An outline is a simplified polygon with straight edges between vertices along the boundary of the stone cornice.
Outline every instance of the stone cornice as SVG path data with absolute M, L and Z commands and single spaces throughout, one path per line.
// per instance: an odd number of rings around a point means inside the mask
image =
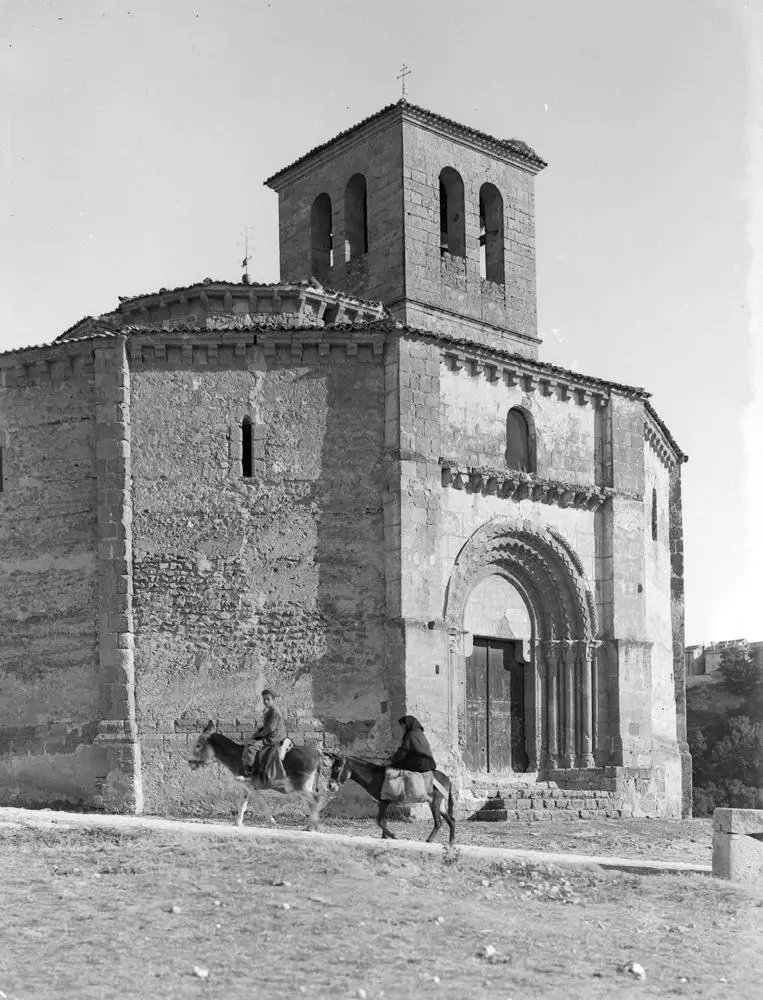
M 570 507 L 596 511 L 617 492 L 612 487 L 591 486 L 541 478 L 533 474 L 508 469 L 500 470 L 483 466 L 471 466 L 455 460 L 440 458 L 439 463 L 442 470 L 442 486 L 485 495 L 493 495 L 503 499 L 516 501 L 529 500 L 564 507 Z
M 115 339 L 113 334 L 91 334 L 87 337 L 58 344 L 45 345 L 23 348 L 0 355 L 0 388 L 10 389 L 33 385 L 60 385 L 71 380 L 75 381 L 92 378 L 94 369 L 94 350 L 103 346 L 111 347 Z
M 555 396 L 563 401 L 570 401 L 582 406 L 601 408 L 608 406 L 611 388 L 619 389 L 631 395 L 640 395 L 644 390 L 609 383 L 514 355 L 501 358 L 501 353 L 490 349 L 464 348 L 455 349 L 447 345 L 443 345 L 443 360 L 450 371 L 462 371 L 473 377 L 483 376 L 488 383 L 502 383 L 510 387 L 518 386 L 527 393 L 537 392 L 543 396 Z
M 123 325 L 155 326 L 160 329 L 221 327 L 242 324 L 252 326 L 271 324 L 321 328 L 330 323 L 360 323 L 377 321 L 385 317 L 386 311 L 381 303 L 360 300 L 344 293 L 325 288 L 315 280 L 301 282 L 257 285 L 240 282 L 215 282 L 207 279 L 194 285 L 123 300 L 115 312 L 107 315 L 118 328 Z
M 682 451 L 670 433 L 667 427 L 658 416 L 654 408 L 647 402 L 645 407 L 646 413 L 644 424 L 644 438 L 666 468 L 671 472 L 676 466 L 688 461 L 688 457 Z
M 244 367 L 256 362 L 258 351 L 268 364 L 296 365 L 345 363 L 349 361 L 378 362 L 383 358 L 386 339 L 383 333 L 364 328 L 360 330 L 349 328 L 302 329 L 285 326 L 242 326 L 238 328 L 228 326 L 216 330 L 211 328 L 200 331 L 167 330 L 163 331 L 146 328 L 128 328 L 128 350 L 132 366 L 198 365 L 207 368 L 227 366 Z

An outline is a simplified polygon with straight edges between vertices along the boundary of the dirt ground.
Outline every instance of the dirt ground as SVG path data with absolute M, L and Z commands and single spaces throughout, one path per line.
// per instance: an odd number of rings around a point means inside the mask
M 458 821 L 457 843 L 485 846 L 649 859 L 710 865 L 712 849 L 712 819 L 671 820 L 651 819 L 604 819 L 567 821 L 515 821 L 494 823 Z M 305 810 L 301 805 L 277 795 L 268 795 L 268 802 L 279 826 L 302 829 L 305 825 Z M 373 820 L 334 818 L 323 816 L 320 829 L 338 833 L 376 836 L 381 833 Z M 391 819 L 389 827 L 399 837 L 414 840 L 425 840 L 432 830 L 432 821 L 428 819 Z M 224 816 L 212 811 L 197 818 L 219 822 L 232 822 L 235 811 L 236 797 L 232 792 L 230 813 Z M 247 813 L 246 826 L 269 826 L 264 814 L 255 807 Z M 447 843 L 447 828 L 444 823 L 437 841 Z
M 712 820 L 661 820 L 628 819 L 624 820 L 580 820 L 576 822 L 523 822 L 489 823 L 462 821 L 457 826 L 457 843 L 485 846 L 540 850 L 552 852 L 615 856 L 623 858 L 674 861 L 710 865 L 712 850 Z M 426 839 L 432 828 L 431 821 L 398 821 L 390 822 L 390 829 L 398 836 L 413 840 Z M 377 828 L 372 821 L 327 820 L 322 827 L 327 830 L 351 834 L 376 835 Z M 437 840 L 445 844 L 447 836 L 443 826 Z M 286 818 L 278 817 L 283 824 Z
M 453 852 L 419 856 L 314 843 L 253 843 L 151 831 L 119 832 L 6 826 L 0 829 L 0 996 L 13 1000 L 144 998 L 310 998 L 314 1000 L 438 998 L 520 1000 L 539 998 L 757 998 L 762 970 L 759 949 L 763 894 L 699 875 L 635 875 L 601 869 L 470 861 Z M 622 970 L 631 961 L 645 969 L 643 982 Z M 486 945 L 496 949 L 491 958 L 477 956 Z M 633 826 L 627 837 L 646 837 Z M 586 832 L 582 829 L 564 831 L 564 837 Z

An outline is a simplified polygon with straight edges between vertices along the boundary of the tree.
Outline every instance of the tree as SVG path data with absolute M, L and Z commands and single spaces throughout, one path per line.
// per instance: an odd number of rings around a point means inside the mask
M 758 786 L 761 782 L 761 773 L 763 762 L 763 725 L 741 715 L 729 719 L 729 732 L 712 748 L 711 757 L 712 772 L 716 780 L 730 782 L 735 780 L 747 786 Z
M 763 804 L 763 725 L 743 714 L 723 720 L 723 731 L 715 738 L 706 739 L 704 732 L 697 729 L 690 737 L 694 773 L 693 810 L 696 816 L 712 815 L 713 810 L 720 807 L 743 808 L 761 808 Z
M 722 651 L 719 672 L 723 678 L 724 685 L 730 693 L 743 696 L 756 694 L 763 683 L 763 675 L 757 661 L 752 659 L 746 644 L 727 648 Z

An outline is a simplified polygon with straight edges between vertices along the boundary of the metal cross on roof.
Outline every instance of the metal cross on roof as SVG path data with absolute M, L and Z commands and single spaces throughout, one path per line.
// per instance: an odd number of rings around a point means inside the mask
M 402 95 L 402 99 L 406 99 L 406 77 L 411 74 L 412 70 L 411 71 L 404 62 L 401 71 L 396 78 L 397 79 L 401 80 Z

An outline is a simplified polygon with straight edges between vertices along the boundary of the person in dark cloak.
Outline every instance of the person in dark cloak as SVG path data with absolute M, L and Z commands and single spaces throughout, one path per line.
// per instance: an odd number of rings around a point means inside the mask
M 282 779 L 285 773 L 278 752 L 280 746 L 287 736 L 286 726 L 282 716 L 275 706 L 276 695 L 270 689 L 264 689 L 261 694 L 265 710 L 262 722 L 253 734 L 244 752 L 242 760 L 246 776 L 258 775 L 264 781 L 272 781 Z M 256 750 L 254 744 L 261 743 L 260 749 Z
M 405 770 L 419 772 L 426 772 L 435 770 L 436 764 L 422 726 L 414 716 L 406 715 L 397 720 L 404 730 L 401 745 L 390 760 L 389 766 Z

